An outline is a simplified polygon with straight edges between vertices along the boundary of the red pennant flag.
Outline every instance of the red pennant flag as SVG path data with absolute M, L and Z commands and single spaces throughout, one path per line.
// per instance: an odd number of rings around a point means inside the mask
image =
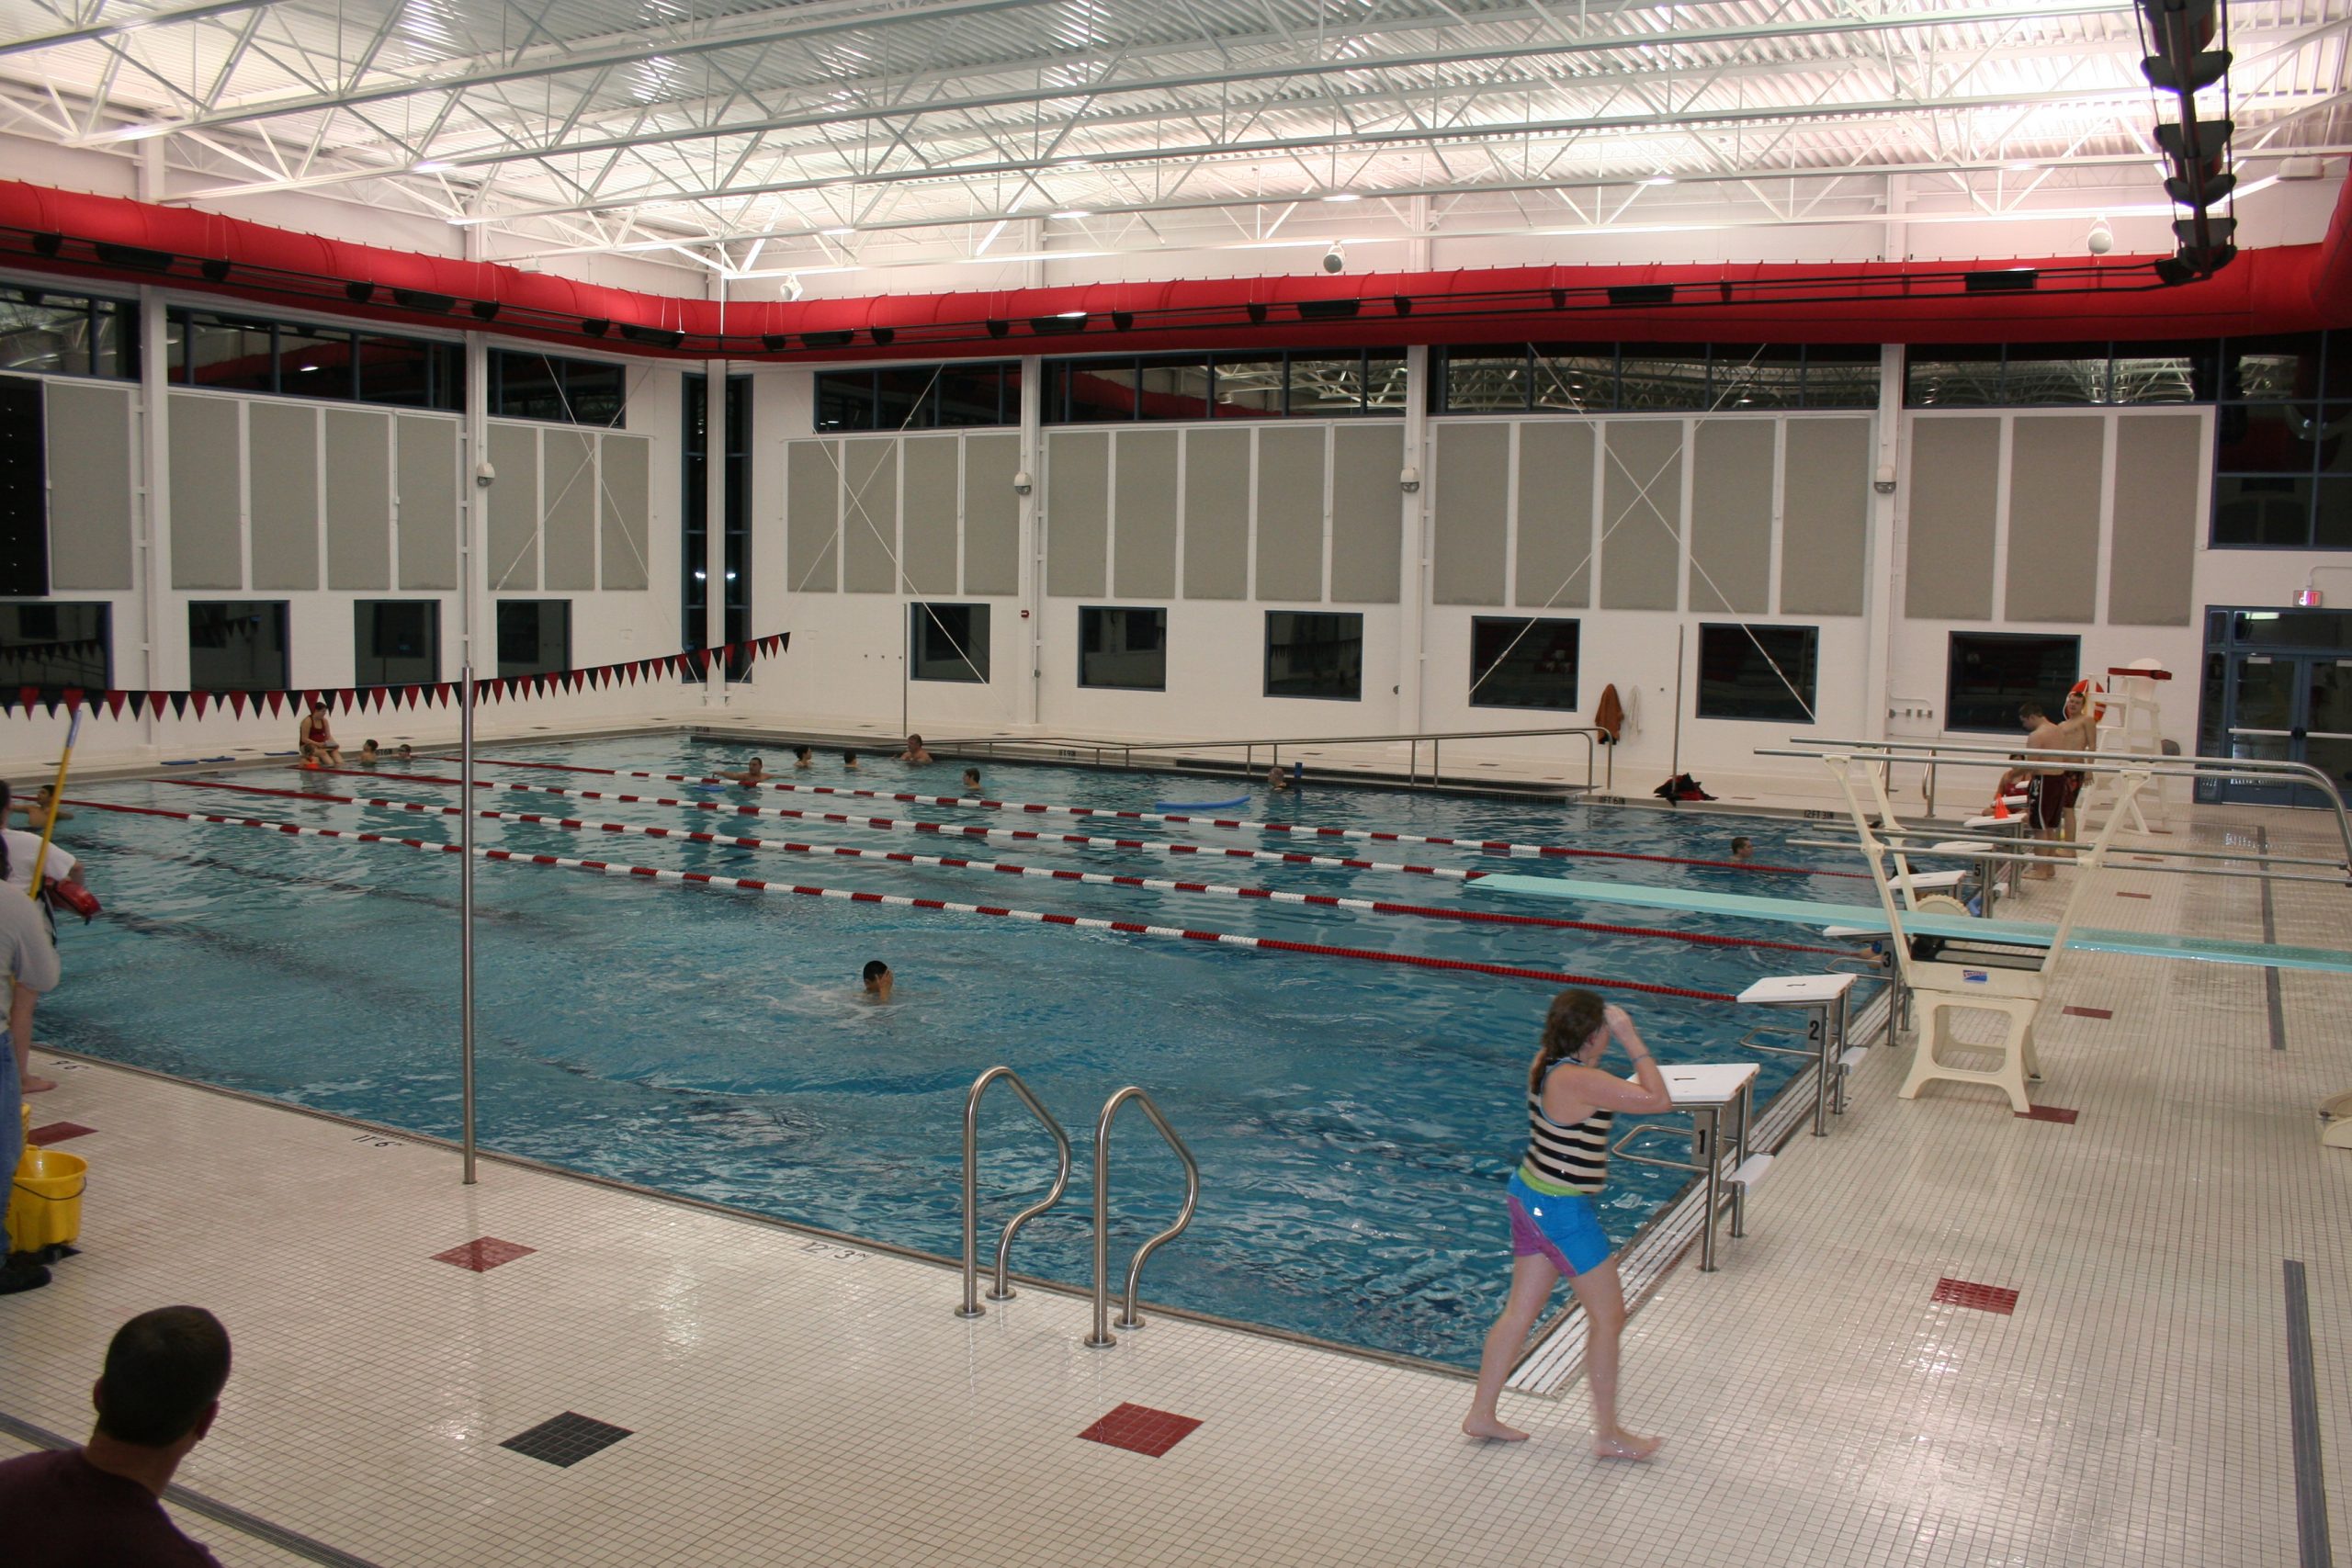
M 285 694 L 277 691 L 271 691 L 265 695 L 272 717 L 278 716 L 282 714 L 285 698 Z
M 63 701 L 69 714 L 78 712 L 85 699 L 85 692 L 79 688 L 66 688 L 63 693 Z
M 692 658 L 692 662 L 698 674 L 707 674 L 710 661 L 710 651 L 706 649 L 695 649 Z
M 109 691 L 104 694 L 103 698 L 110 716 L 120 718 L 127 694 L 120 691 Z
M 406 705 L 414 706 L 419 703 L 422 688 L 416 685 L 410 685 L 405 688 Z
M 635 685 L 641 677 L 641 661 L 632 661 L 622 667 L 628 684 Z
M 245 694 L 241 691 L 228 694 L 229 701 L 235 716 L 241 718 L 244 716 Z
M 198 718 L 202 719 L 209 697 L 209 694 L 202 692 L 191 692 L 188 695 L 190 704 L 193 707 Z
M 19 704 L 28 711 L 39 699 L 40 694 L 38 688 L 30 685 L 20 686 L 17 695 Z
M 351 711 L 354 704 L 355 693 L 353 689 L 338 689 L 326 695 L 327 699 L 337 711 L 347 714 Z
M 451 699 L 452 686 L 447 682 L 441 682 L 435 687 L 434 701 L 436 706 L 447 706 Z

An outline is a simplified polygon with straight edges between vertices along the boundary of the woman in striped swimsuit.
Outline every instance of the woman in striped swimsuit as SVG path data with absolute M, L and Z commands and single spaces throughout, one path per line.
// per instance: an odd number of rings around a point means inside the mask
M 1616 1408 L 1620 1337 L 1626 1312 L 1618 1270 L 1592 1201 L 1606 1180 L 1609 1133 L 1616 1112 L 1657 1113 L 1671 1108 L 1664 1078 L 1627 1014 L 1589 991 L 1570 988 L 1553 1000 L 1527 1082 L 1531 1137 L 1524 1159 L 1510 1179 L 1508 1198 L 1514 1258 L 1512 1285 L 1505 1308 L 1487 1337 L 1472 1410 L 1462 1425 L 1467 1436 L 1516 1442 L 1529 1435 L 1499 1421 L 1496 1404 L 1505 1380 L 1558 1280 L 1566 1276 L 1587 1316 L 1585 1371 L 1595 1409 L 1594 1455 L 1607 1459 L 1646 1460 L 1657 1446 L 1657 1438 L 1633 1435 L 1619 1425 Z M 1631 1082 L 1598 1066 L 1612 1039 L 1624 1047 L 1636 1071 Z

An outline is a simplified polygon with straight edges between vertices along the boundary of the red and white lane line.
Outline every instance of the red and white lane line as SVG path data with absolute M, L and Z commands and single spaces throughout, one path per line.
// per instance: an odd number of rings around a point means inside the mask
M 763 851 L 842 857 L 991 873 L 1091 885 L 1241 898 L 1407 917 L 1636 936 L 1724 947 L 1753 947 L 1849 958 L 1852 950 L 1730 936 L 1293 892 L 1247 886 L 1209 884 L 835 845 L 815 845 L 788 840 L 477 808 L 477 819 L 544 826 L 569 830 L 605 832 Z M 462 807 L 183 779 L 157 781 L 181 786 L 339 805 L 355 805 L 446 817 L 463 815 Z
M 936 899 L 729 876 L 477 846 L 473 854 L 484 860 L 626 874 L 632 877 L 1003 919 L 1117 933 L 1541 981 L 1551 984 L 1602 987 L 1728 1003 L 1737 999 L 1726 993 L 1522 967 L 1385 952 Z M 369 832 L 322 828 L 272 820 L 72 799 L 69 807 L 219 826 L 239 827 L 286 835 L 397 846 L 426 853 L 459 854 L 463 846 Z
M 478 780 L 473 787 L 592 800 L 655 805 L 738 815 L 815 821 L 878 830 L 1091 846 L 1161 854 L 1245 859 L 1269 863 L 1426 875 L 1468 882 L 1487 874 L 1480 871 L 1271 851 L 1107 838 L 1094 835 L 1057 833 L 815 812 L 791 808 L 729 805 L 715 801 L 687 800 Z M 461 787 L 462 780 L 401 773 L 401 783 Z M 380 778 L 382 774 L 350 769 L 309 769 L 311 773 Z
M 1406 843 L 1460 848 L 1482 854 L 1620 860 L 1717 868 L 1760 874 L 1868 879 L 1865 873 L 1554 845 L 1519 843 L 1247 819 L 1225 818 L 1051 804 L 1008 802 L 976 797 L 932 796 L 847 787 L 808 785 L 764 781 L 750 787 L 793 793 L 893 801 L 897 803 L 1213 827 L 1362 841 Z M 691 775 L 477 757 L 478 764 L 693 784 L 733 784 L 727 775 Z

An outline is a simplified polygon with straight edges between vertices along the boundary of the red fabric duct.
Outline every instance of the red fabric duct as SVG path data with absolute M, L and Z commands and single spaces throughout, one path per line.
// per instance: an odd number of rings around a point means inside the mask
M 2211 279 L 2159 288 L 2145 257 L 2029 261 L 1565 266 L 1082 285 L 1021 290 L 727 304 L 634 293 L 512 268 L 329 240 L 204 212 L 0 180 L 0 261 L 79 277 L 134 282 L 167 277 L 175 288 L 270 304 L 302 304 L 362 320 L 472 326 L 488 320 L 499 333 L 649 356 L 812 363 L 1229 348 L 1628 340 L 1829 343 L 2121 340 L 2284 333 L 2352 323 L 2352 184 L 2321 243 L 2248 252 Z M 1969 293 L 1965 274 L 2025 267 L 2041 273 L 2036 289 Z M 1352 318 L 1301 319 L 1302 302 L 1359 300 Z M 1608 289 L 1674 288 L 1673 302 L 1611 301 Z M 95 250 L 100 243 L 168 255 L 165 271 Z M 625 326 L 685 333 L 675 347 L 625 339 Z M 1083 311 L 1079 330 L 1036 332 L 1031 323 L 1066 319 Z M 848 333 L 850 341 L 808 347 L 810 333 Z M 217 280 L 198 273 L 203 262 L 228 264 Z

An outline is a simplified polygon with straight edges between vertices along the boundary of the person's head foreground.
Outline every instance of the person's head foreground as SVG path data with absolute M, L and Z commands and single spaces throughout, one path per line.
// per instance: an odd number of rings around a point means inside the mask
M 963 784 L 966 789 L 976 791 L 980 788 L 982 783 L 980 771 L 977 768 L 968 768 L 964 771 Z
M 206 1435 L 218 1413 L 220 1395 L 230 1375 L 232 1358 L 227 1331 L 212 1314 L 199 1307 L 182 1305 L 154 1309 L 132 1317 L 118 1330 L 109 1346 L 102 1372 L 93 1389 L 97 1437 L 141 1449 L 185 1451 Z
M 1530 1092 L 1541 1092 L 1544 1074 L 1558 1063 L 1572 1056 L 1588 1066 L 1597 1062 L 1609 1038 L 1607 1005 L 1594 991 L 1571 987 L 1557 994 L 1547 1010 L 1537 1055 L 1530 1070 Z
M 2041 705 L 2034 702 L 2028 702 L 2021 705 L 2018 711 L 2018 719 L 2022 726 L 2030 730 L 2038 727 L 2046 721 L 2046 714 Z
M 857 765 L 857 753 L 854 750 L 843 750 L 842 755 L 843 767 L 854 768 Z
M 795 749 L 796 767 L 806 768 L 813 765 L 813 749 L 804 745 Z
M 871 998 L 879 1001 L 889 1001 L 894 977 L 887 964 L 879 960 L 871 960 L 865 964 L 861 974 L 865 992 Z
M 1730 858 L 1736 861 L 1746 861 L 1751 859 L 1753 854 L 1753 842 L 1748 837 L 1734 837 L 1730 845 Z

